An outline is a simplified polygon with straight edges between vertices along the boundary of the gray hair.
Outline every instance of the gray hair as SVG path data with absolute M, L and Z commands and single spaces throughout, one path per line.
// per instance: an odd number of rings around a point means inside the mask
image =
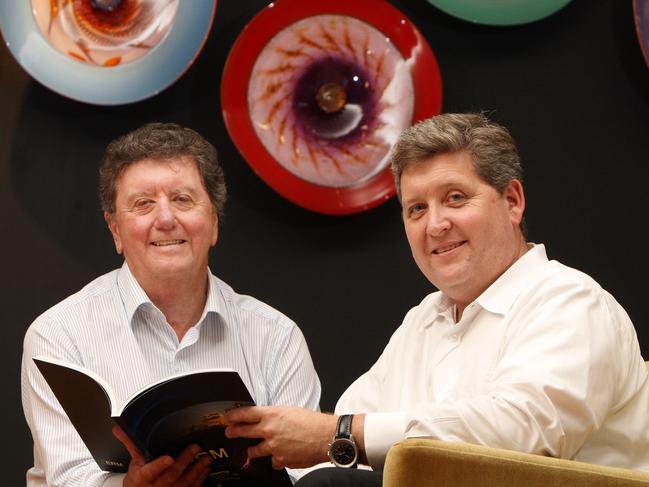
M 198 133 L 191 129 L 172 123 L 149 123 L 114 140 L 107 146 L 99 168 L 99 197 L 103 211 L 111 214 L 115 212 L 116 185 L 118 177 L 128 166 L 145 159 L 162 160 L 185 156 L 191 158 L 195 163 L 212 205 L 220 218 L 223 213 L 227 194 L 223 171 L 218 161 L 216 149 Z

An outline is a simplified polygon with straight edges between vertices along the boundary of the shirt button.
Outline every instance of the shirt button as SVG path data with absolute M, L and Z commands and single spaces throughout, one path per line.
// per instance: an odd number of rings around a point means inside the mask
M 459 334 L 452 334 L 454 335 L 450 335 L 452 336 L 450 337 L 452 341 L 458 341 L 459 339 Z

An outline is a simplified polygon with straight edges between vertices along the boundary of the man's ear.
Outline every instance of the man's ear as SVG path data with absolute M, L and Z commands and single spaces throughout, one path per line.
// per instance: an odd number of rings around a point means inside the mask
M 123 250 L 120 236 L 118 227 L 113 217 L 110 213 L 104 211 L 104 218 L 113 237 L 114 242 L 116 250 L 118 254 L 122 254 L 122 250 Z
M 513 179 L 508 184 L 505 189 L 503 194 L 507 202 L 510 215 L 511 221 L 519 226 L 522 220 L 525 208 L 525 197 L 522 183 L 517 179 Z
M 214 225 L 211 242 L 211 246 L 215 246 L 216 243 L 218 239 L 219 222 L 219 218 L 217 213 L 213 209 L 214 213 Z

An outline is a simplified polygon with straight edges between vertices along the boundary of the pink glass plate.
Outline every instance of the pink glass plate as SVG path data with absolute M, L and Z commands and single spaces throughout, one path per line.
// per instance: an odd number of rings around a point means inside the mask
M 266 8 L 248 24 L 234 44 L 225 66 L 221 90 L 221 99 L 226 127 L 237 147 L 256 173 L 276 191 L 294 203 L 316 212 L 341 215 L 367 210 L 392 197 L 395 192 L 389 166 L 389 151 L 401 131 L 416 121 L 439 113 L 441 109 L 441 78 L 435 57 L 422 35 L 402 13 L 383 0 L 330 1 L 325 4 L 287 0 L 279 0 Z

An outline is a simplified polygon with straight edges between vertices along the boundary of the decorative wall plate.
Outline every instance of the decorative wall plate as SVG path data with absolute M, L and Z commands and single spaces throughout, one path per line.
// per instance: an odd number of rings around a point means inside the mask
M 470 22 L 489 25 L 501 26 L 525 24 L 540 20 L 556 12 L 568 4 L 572 0 L 427 0 L 433 5 L 448 14 Z
M 32 77 L 57 93 L 82 102 L 103 105 L 116 105 L 134 102 L 155 95 L 169 86 L 187 70 L 203 46 L 211 27 L 217 0 L 12 0 L 0 2 L 0 28 L 6 43 L 15 58 Z
M 649 65 L 649 0 L 633 0 L 633 4 L 635 24 L 636 31 L 639 43 L 647 65 Z
M 320 213 L 341 215 L 364 211 L 385 201 L 395 194 L 389 163 L 389 152 L 401 131 L 416 121 L 439 113 L 441 109 L 441 77 L 434 54 L 419 31 L 402 13 L 383 0 L 329 0 L 325 2 L 306 2 L 299 0 L 278 0 L 265 8 L 246 26 L 235 42 L 225 65 L 221 87 L 221 101 L 226 127 L 238 149 L 257 174 L 278 193 L 300 206 Z

